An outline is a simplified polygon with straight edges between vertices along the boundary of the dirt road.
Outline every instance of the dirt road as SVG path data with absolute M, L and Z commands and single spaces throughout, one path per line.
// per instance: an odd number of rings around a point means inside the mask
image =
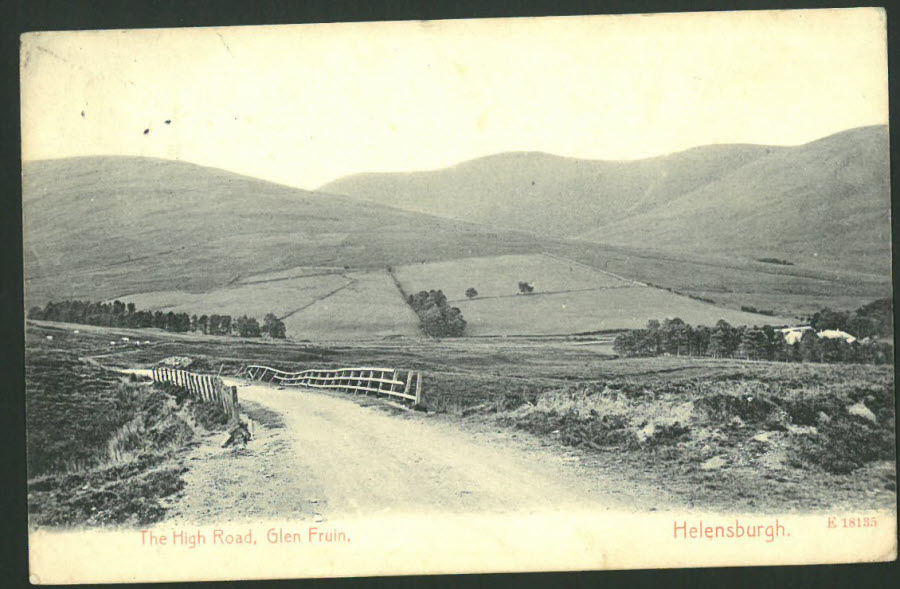
M 237 386 L 243 412 L 254 420 L 257 435 L 244 450 L 230 451 L 219 448 L 220 435 L 211 435 L 187 457 L 188 471 L 184 496 L 171 507 L 172 519 L 200 523 L 222 518 L 289 517 L 317 520 L 385 514 L 565 511 L 572 509 L 650 509 L 673 502 L 665 491 L 623 480 L 619 473 L 597 464 L 580 451 L 557 446 L 529 435 L 485 424 L 463 426 L 453 417 L 395 410 L 374 399 L 303 389 L 283 389 L 224 377 L 226 384 Z

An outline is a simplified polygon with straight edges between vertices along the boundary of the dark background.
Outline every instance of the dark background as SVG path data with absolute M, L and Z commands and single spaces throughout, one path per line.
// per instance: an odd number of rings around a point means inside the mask
M 415 2 L 409 0 L 356 2 L 341 0 L 309 2 L 267 1 L 162 1 L 0 0 L 0 19 L 2 23 L 2 142 L 0 241 L 4 276 L 0 286 L 0 326 L 3 332 L 2 377 L 0 391 L 0 550 L 0 578 L 5 586 L 27 586 L 27 529 L 25 465 L 23 328 L 20 129 L 19 112 L 19 35 L 27 31 L 212 26 L 394 20 L 409 20 L 631 13 L 876 6 L 880 4 L 842 2 L 700 1 L 650 0 L 616 1 L 438 0 Z M 798 587 L 828 587 L 895 586 L 899 577 L 897 562 L 884 564 L 649 571 L 623 571 L 384 578 L 238 583 L 242 585 L 308 585 L 381 587 L 442 586 L 544 586 L 587 587 L 611 585 L 665 587 L 730 587 L 736 589 L 777 586 Z M 891 112 L 896 111 L 898 90 L 897 76 L 898 10 L 886 5 L 888 18 Z M 891 147 L 895 276 L 898 253 L 898 136 L 891 124 Z

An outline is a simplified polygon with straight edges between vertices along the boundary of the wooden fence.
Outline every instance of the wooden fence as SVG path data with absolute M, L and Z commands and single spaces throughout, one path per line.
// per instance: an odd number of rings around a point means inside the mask
M 248 365 L 237 374 L 251 379 L 274 383 L 287 387 L 303 387 L 331 389 L 346 392 L 382 395 L 386 395 L 411 402 L 415 405 L 424 406 L 425 402 L 422 373 L 417 371 L 405 371 L 405 378 L 401 371 L 394 369 L 365 367 L 330 369 L 313 369 L 296 372 L 287 372 L 260 365 Z
M 152 370 L 153 381 L 157 383 L 169 382 L 185 390 L 194 398 L 217 405 L 229 419 L 239 420 L 239 406 L 237 388 L 233 386 L 226 386 L 221 379 L 210 375 L 195 374 L 188 371 L 164 367 L 157 367 Z

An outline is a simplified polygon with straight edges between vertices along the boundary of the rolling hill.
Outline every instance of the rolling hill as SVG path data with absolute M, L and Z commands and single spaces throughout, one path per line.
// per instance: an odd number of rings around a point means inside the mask
M 346 197 L 310 192 L 183 162 L 131 157 L 86 157 L 25 163 L 23 177 L 24 247 L 27 305 L 65 298 L 104 299 L 138 293 L 176 289 L 199 293 L 239 281 L 241 277 L 303 266 L 328 266 L 383 269 L 389 265 L 475 255 L 536 252 L 541 248 L 532 237 L 521 233 L 492 230 L 469 223 L 403 211 Z
M 711 145 L 651 159 L 621 162 L 581 160 L 538 153 L 506 153 L 468 161 L 447 169 L 425 172 L 352 175 L 324 185 L 321 190 L 415 211 L 534 232 L 559 239 L 570 239 L 688 254 L 726 256 L 747 260 L 770 256 L 821 269 L 838 268 L 888 276 L 890 271 L 890 210 L 889 135 L 885 125 L 852 129 L 801 146 Z
M 771 310 L 781 317 L 795 317 L 824 307 L 853 308 L 891 294 L 889 277 L 872 273 L 767 264 L 751 260 L 661 252 L 583 240 L 568 240 L 391 207 L 383 204 L 319 191 L 307 191 L 183 162 L 134 157 L 98 156 L 25 163 L 23 179 L 25 289 L 27 307 L 68 298 L 135 301 L 141 309 L 261 315 L 269 309 L 283 317 L 293 337 L 350 338 L 416 334 L 416 321 L 390 276 L 392 266 L 412 288 L 447 288 L 452 299 L 463 296 L 457 287 L 476 286 L 487 299 L 457 302 L 470 312 L 474 334 L 556 333 L 627 327 L 676 313 L 711 320 L 726 316 L 761 323 L 775 319 L 756 314 L 729 314 L 747 304 Z M 708 185 L 718 169 L 700 149 L 679 155 L 684 161 L 699 159 L 696 172 L 679 174 L 677 182 L 689 195 Z M 669 195 L 657 187 L 631 206 L 631 217 L 608 210 L 609 226 L 660 210 Z M 765 147 L 727 147 L 731 164 L 765 158 Z M 615 282 L 608 273 L 649 285 L 650 291 L 607 291 Z M 540 293 L 525 301 L 511 295 L 520 279 L 535 282 Z M 549 224 L 557 217 L 544 215 Z

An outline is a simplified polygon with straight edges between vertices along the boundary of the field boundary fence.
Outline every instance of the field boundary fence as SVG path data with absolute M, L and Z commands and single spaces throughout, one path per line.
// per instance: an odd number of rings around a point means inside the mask
M 361 393 L 366 394 L 384 395 L 408 402 L 416 406 L 424 406 L 425 402 L 422 373 L 418 371 L 403 371 L 391 368 L 363 367 L 328 369 L 311 369 L 295 372 L 288 372 L 261 365 L 247 365 L 236 376 L 280 385 L 286 387 L 303 387 L 328 389 L 357 394 Z
M 230 419 L 239 421 L 239 405 L 237 387 L 233 386 L 227 386 L 220 378 L 210 375 L 193 373 L 188 371 L 165 367 L 155 367 L 152 371 L 152 378 L 154 383 L 171 383 L 181 388 L 200 401 L 215 404 Z

